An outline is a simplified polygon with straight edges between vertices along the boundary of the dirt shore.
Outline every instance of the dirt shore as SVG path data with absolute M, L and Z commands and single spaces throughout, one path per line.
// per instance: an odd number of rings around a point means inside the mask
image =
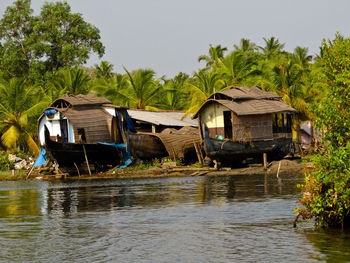
M 250 175 L 265 174 L 277 176 L 278 169 L 280 177 L 284 174 L 301 174 L 311 168 L 310 163 L 306 163 L 300 159 L 288 160 L 287 158 L 280 161 L 275 161 L 269 164 L 267 169 L 264 169 L 263 164 L 252 164 L 245 167 L 235 168 L 226 168 L 224 167 L 220 169 L 204 167 L 188 166 L 163 165 L 162 167 L 153 167 L 146 170 L 135 170 L 131 171 L 125 170 L 101 173 L 90 176 L 85 174 L 80 176 L 70 176 L 69 179 L 88 179 L 111 178 L 149 178 L 172 177 L 199 176 L 216 176 L 239 175 Z M 51 179 L 55 178 L 59 179 L 63 176 L 41 175 L 34 175 L 30 178 L 43 179 Z

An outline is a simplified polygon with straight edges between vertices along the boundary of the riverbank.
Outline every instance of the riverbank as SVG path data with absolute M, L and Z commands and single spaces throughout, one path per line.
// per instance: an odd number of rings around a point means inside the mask
M 307 170 L 311 168 L 311 165 L 304 160 L 300 159 L 295 159 L 291 160 L 286 159 L 269 163 L 268 168 L 265 170 L 262 164 L 251 164 L 245 167 L 233 168 L 222 168 L 220 169 L 204 167 L 200 167 L 198 163 L 190 166 L 178 166 L 174 163 L 166 163 L 159 167 L 153 167 L 146 169 L 138 170 L 137 167 L 128 168 L 120 171 L 114 171 L 89 175 L 87 174 L 83 174 L 79 176 L 69 176 L 70 179 L 90 179 L 113 178 L 149 178 L 172 177 L 199 176 L 214 176 L 237 175 L 255 175 L 264 174 L 277 176 L 277 172 L 281 176 L 288 174 L 302 174 Z M 46 180 L 55 179 L 68 178 L 66 175 L 41 175 L 33 173 L 30 177 L 30 179 L 41 179 Z
M 92 174 L 91 176 L 87 174 L 82 174 L 79 176 L 69 176 L 65 174 L 61 175 L 49 174 L 39 174 L 34 172 L 27 178 L 28 171 L 24 170 L 0 171 L 0 181 L 36 179 L 50 180 L 53 179 L 89 179 L 112 178 L 148 178 L 171 177 L 200 176 L 213 176 L 236 175 L 255 175 L 264 174 L 277 176 L 277 171 L 281 177 L 285 174 L 302 174 L 311 168 L 311 164 L 304 159 L 284 159 L 280 161 L 274 161 L 269 164 L 267 169 L 264 169 L 263 164 L 251 164 L 243 167 L 233 168 L 228 168 L 224 167 L 220 169 L 206 167 L 202 167 L 197 163 L 190 166 L 176 166 L 176 163 L 164 163 L 161 167 L 156 166 L 145 169 L 137 166 L 128 168 L 118 171 L 111 171 L 102 173 Z

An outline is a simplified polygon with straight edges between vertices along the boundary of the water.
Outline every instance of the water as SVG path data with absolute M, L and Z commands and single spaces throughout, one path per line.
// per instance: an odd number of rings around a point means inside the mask
M 284 176 L 280 179 L 263 176 L 197 177 L 146 179 L 81 180 L 49 182 L 40 181 L 22 182 L 0 182 L 0 262 L 350 262 L 350 232 L 315 230 L 312 222 L 299 223 L 297 228 L 291 227 L 295 216 L 292 212 L 300 195 L 296 185 L 302 182 L 302 176 Z

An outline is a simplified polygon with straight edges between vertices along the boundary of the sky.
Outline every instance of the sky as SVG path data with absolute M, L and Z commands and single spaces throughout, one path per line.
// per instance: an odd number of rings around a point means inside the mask
M 181 72 L 192 74 L 204 65 L 198 62 L 199 55 L 208 54 L 209 45 L 222 45 L 233 51 L 233 44 L 239 44 L 240 38 L 247 38 L 259 45 L 264 46 L 263 37 L 268 38 L 275 36 L 281 43 L 285 43 L 285 50 L 293 51 L 296 46 L 308 47 L 311 55 L 317 54 L 323 38 L 332 39 L 338 29 L 343 36 L 350 36 L 350 0 L 215 0 L 99 0 L 67 0 L 71 7 L 73 12 L 81 13 L 86 21 L 96 26 L 100 30 L 102 43 L 106 46 L 105 54 L 101 60 L 96 56 L 92 56 L 88 62 L 88 66 L 98 65 L 102 59 L 114 64 L 114 72 L 124 73 L 123 65 L 130 71 L 140 68 L 151 68 L 160 76 L 172 77 Z M 6 7 L 12 4 L 15 0 L 0 0 L 0 12 L 1 18 Z M 32 0 L 32 8 L 38 14 L 45 0 Z

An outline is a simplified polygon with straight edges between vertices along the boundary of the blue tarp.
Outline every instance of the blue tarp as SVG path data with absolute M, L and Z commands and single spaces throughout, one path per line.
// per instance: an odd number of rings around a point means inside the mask
M 40 151 L 39 155 L 36 160 L 33 166 L 35 167 L 40 166 L 45 164 L 47 160 L 46 153 L 46 149 L 44 147 L 40 147 Z
M 58 111 L 55 109 L 48 109 L 44 111 L 44 113 L 46 116 L 56 114 Z
M 121 150 L 123 157 L 124 164 L 115 169 L 115 170 L 119 170 L 125 168 L 131 164 L 132 162 L 132 160 L 130 152 L 126 143 L 119 144 L 103 142 L 98 142 L 98 144 L 101 144 L 110 146 L 115 147 Z
M 133 132 L 137 132 L 136 131 L 134 127 L 133 123 L 128 113 L 126 111 L 126 119 L 128 126 L 129 130 Z

